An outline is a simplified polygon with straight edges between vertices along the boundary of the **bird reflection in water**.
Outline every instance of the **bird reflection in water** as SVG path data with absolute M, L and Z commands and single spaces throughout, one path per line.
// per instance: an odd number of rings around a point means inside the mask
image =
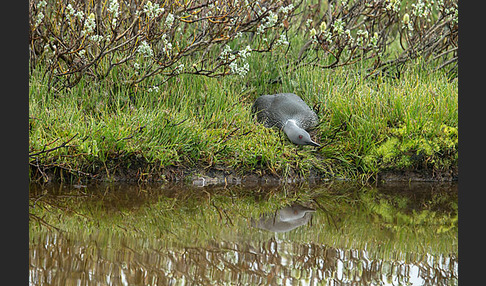
M 262 214 L 258 220 L 251 218 L 251 226 L 254 227 L 274 232 L 287 232 L 292 230 L 300 226 L 307 224 L 311 218 L 314 211 L 315 213 L 315 209 L 310 208 L 303 206 L 299 204 L 293 204 L 293 205 L 283 208 L 271 214 Z

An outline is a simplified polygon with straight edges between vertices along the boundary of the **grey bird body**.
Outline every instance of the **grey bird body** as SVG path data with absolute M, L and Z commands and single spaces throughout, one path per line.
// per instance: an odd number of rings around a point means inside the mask
M 294 144 L 303 145 L 310 145 L 318 147 L 321 146 L 312 140 L 306 130 L 316 126 L 318 123 L 318 118 L 315 112 L 298 96 L 292 93 L 280 93 L 282 94 L 267 95 L 263 95 L 256 99 L 252 107 L 252 112 L 256 114 L 258 122 L 262 123 L 266 128 L 276 127 L 283 130 L 287 136 Z

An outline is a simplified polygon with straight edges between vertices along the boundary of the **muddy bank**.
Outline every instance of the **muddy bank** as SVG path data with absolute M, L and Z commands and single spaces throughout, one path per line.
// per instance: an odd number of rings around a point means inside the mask
M 413 181 L 417 182 L 434 181 L 441 182 L 458 181 L 458 167 L 453 168 L 448 170 L 437 171 L 439 170 L 395 170 L 383 171 L 377 175 L 377 181 L 391 182 L 396 181 Z
M 270 184 L 295 183 L 304 181 L 311 182 L 338 180 L 354 180 L 349 178 L 338 177 L 318 170 L 312 170 L 305 176 L 298 175 L 293 169 L 288 176 L 281 176 L 277 174 L 273 174 L 266 170 L 256 170 L 252 172 L 239 172 L 233 169 L 222 166 L 194 168 L 181 166 L 158 167 L 148 164 L 133 164 L 126 168 L 119 167 L 115 169 L 103 168 L 95 168 L 94 172 L 90 173 L 58 166 L 42 167 L 30 165 L 30 180 L 36 182 L 56 182 L 85 183 L 94 181 L 101 182 L 182 182 L 198 186 L 216 185 L 257 184 Z M 383 171 L 366 179 L 364 183 L 405 181 L 412 182 L 424 182 L 428 181 L 443 182 L 458 181 L 458 170 L 456 166 L 455 168 L 440 171 L 431 169 L 421 170 L 389 170 Z

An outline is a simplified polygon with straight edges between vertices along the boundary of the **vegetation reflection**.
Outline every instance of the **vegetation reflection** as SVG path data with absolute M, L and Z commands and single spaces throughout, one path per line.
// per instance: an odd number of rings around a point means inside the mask
M 153 185 L 145 186 L 105 185 L 73 188 L 60 185 L 52 189 L 32 185 L 30 195 L 30 278 L 32 285 L 53 284 L 71 285 L 102 282 L 119 285 L 177 285 L 184 284 L 221 285 L 228 281 L 237 281 L 242 284 L 263 284 L 270 285 L 362 282 L 376 284 L 457 285 L 457 185 L 422 185 L 381 188 L 356 186 L 338 182 L 320 186 L 234 187 L 195 188 Z M 286 229 L 272 229 L 273 222 L 292 223 L 295 217 L 299 222 Z
M 316 188 L 308 186 L 292 187 L 261 187 L 246 189 L 242 187 L 188 188 L 181 190 L 176 187 L 145 186 L 128 189 L 114 185 L 107 185 L 96 188 L 67 190 L 61 185 L 57 193 L 31 190 L 30 209 L 30 234 L 50 229 L 74 233 L 89 233 L 103 232 L 115 235 L 126 235 L 159 239 L 170 245 L 198 246 L 213 240 L 257 240 L 275 236 L 272 232 L 261 231 L 251 225 L 263 214 L 274 214 L 299 203 L 315 211 L 306 218 L 310 223 L 282 235 L 295 241 L 312 241 L 338 247 L 370 247 L 383 250 L 401 249 L 406 251 L 439 252 L 455 252 L 457 248 L 457 194 L 453 191 L 420 191 L 420 185 L 408 192 L 397 193 L 393 191 L 389 193 L 370 187 L 346 186 L 346 184 L 334 183 Z

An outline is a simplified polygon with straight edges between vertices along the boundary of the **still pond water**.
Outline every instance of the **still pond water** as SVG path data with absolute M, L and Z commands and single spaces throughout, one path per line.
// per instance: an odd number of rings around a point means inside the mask
M 458 285 L 457 183 L 440 184 L 436 183 L 390 184 L 375 187 L 354 185 L 342 181 L 315 185 L 198 187 L 182 185 L 139 185 L 117 184 L 87 185 L 30 185 L 29 260 L 29 285 Z

